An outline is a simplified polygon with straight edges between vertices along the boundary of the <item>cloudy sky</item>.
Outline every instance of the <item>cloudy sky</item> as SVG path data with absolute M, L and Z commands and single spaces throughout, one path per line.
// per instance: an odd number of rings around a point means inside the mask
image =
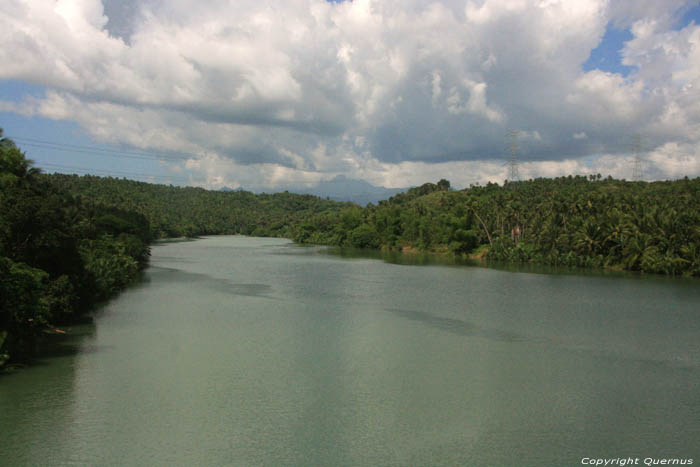
M 185 0 L 3 0 L 0 19 L 0 126 L 46 171 L 106 174 L 171 183 L 264 190 L 312 184 L 341 174 L 389 187 L 406 187 L 447 177 L 456 187 L 508 178 L 508 131 L 519 130 L 520 178 L 597 173 L 631 179 L 635 143 L 639 141 L 647 180 L 700 176 L 700 8 L 697 0 L 360 0 L 337 2 L 322 0 L 215 0 L 204 3 Z

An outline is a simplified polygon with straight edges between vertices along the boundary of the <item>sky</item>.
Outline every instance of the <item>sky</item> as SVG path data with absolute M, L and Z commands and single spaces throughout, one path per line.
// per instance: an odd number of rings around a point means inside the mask
M 215 0 L 203 3 L 185 0 L 3 0 L 0 26 L 0 127 L 46 172 L 88 173 L 215 189 L 225 187 L 267 191 L 309 186 L 341 175 L 388 187 L 406 187 L 446 178 L 457 188 L 490 182 L 502 183 L 509 175 L 509 132 L 516 131 L 520 179 L 596 173 L 632 179 L 635 152 L 639 152 L 646 181 L 700 176 L 700 8 L 698 0 L 362 0 L 329 2 L 325 0 Z

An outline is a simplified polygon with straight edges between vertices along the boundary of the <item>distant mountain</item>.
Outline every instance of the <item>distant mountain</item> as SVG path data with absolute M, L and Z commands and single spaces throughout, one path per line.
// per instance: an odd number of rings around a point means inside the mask
M 235 189 L 228 186 L 226 186 L 219 188 L 218 191 L 223 192 L 232 192 L 249 191 L 247 190 L 246 190 L 242 187 L 235 188 Z
M 323 198 L 327 198 L 334 201 L 349 201 L 364 206 L 370 203 L 376 204 L 382 200 L 386 200 L 395 195 L 404 192 L 409 188 L 388 188 L 373 185 L 363 180 L 356 179 L 352 179 L 342 175 L 339 175 L 330 180 L 322 181 L 315 185 L 310 187 L 288 186 L 281 186 L 274 190 L 264 189 L 253 187 L 246 188 L 240 187 L 233 189 L 227 186 L 218 189 L 219 191 L 226 192 L 249 191 L 256 193 L 270 193 L 286 191 L 290 193 L 301 194 L 309 194 Z
M 405 192 L 408 188 L 394 188 L 392 189 L 373 185 L 363 180 L 354 179 L 348 178 L 342 175 L 338 175 L 334 179 L 319 182 L 316 186 L 307 188 L 288 189 L 292 193 L 309 194 L 338 201 L 351 201 L 363 206 L 369 203 L 376 204 L 378 201 L 387 199 L 401 192 Z

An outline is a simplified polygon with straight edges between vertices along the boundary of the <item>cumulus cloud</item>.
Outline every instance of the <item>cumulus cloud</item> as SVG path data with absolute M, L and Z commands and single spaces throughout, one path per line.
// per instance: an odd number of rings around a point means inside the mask
M 338 3 L 316 0 L 208 2 L 205 8 L 191 0 L 127 2 L 90 0 L 6 0 L 0 15 L 0 79 L 22 80 L 44 86 L 47 94 L 18 103 L 0 102 L 0 110 L 74 121 L 100 141 L 192 154 L 191 162 L 178 168 L 192 174 L 191 182 L 214 187 L 235 185 L 270 187 L 292 183 L 307 184 L 342 173 L 388 186 L 405 186 L 448 176 L 457 185 L 504 178 L 505 134 L 520 129 L 519 150 L 524 162 L 522 176 L 597 172 L 588 158 L 595 156 L 601 172 L 622 176 L 633 133 L 644 133 L 650 140 L 649 174 L 660 177 L 680 177 L 679 164 L 698 175 L 697 163 L 679 163 L 685 157 L 696 158 L 700 132 L 700 27 L 693 24 L 679 30 L 671 28 L 692 2 L 600 0 L 360 0 Z M 598 70 L 582 71 L 582 66 L 610 24 L 630 29 L 633 37 L 622 50 L 623 63 L 636 70 L 626 77 Z

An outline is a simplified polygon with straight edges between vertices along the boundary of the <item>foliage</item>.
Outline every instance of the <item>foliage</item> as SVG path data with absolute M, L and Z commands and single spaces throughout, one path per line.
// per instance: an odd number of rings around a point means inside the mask
M 247 191 L 226 192 L 151 184 L 115 178 L 40 173 L 24 155 L 0 130 L 0 366 L 9 356 L 26 352 L 39 332 L 50 326 L 73 321 L 97 302 L 110 297 L 132 282 L 149 260 L 149 243 L 156 238 L 222 234 L 290 237 L 297 242 L 392 250 L 421 250 L 483 257 L 497 261 L 589 267 L 608 267 L 647 272 L 700 276 L 700 179 L 649 183 L 576 176 L 477 186 L 454 192 L 447 180 L 422 185 L 366 208 L 307 195 L 284 193 L 256 195 Z
M 117 178 L 58 174 L 42 175 L 48 183 L 81 199 L 143 215 L 149 221 L 151 238 L 195 237 L 200 235 L 233 234 L 280 237 L 288 237 L 294 229 L 311 216 L 337 211 L 353 204 L 326 200 L 310 195 L 291 194 L 287 192 L 271 194 L 255 194 L 245 191 L 211 191 L 200 188 L 159 185 Z M 98 221 L 106 227 L 115 224 L 113 219 L 103 218 Z
M 0 361 L 5 362 L 9 356 L 20 356 L 30 352 L 38 334 L 49 326 L 73 322 L 99 300 L 107 298 L 122 289 L 131 282 L 146 263 L 149 256 L 150 228 L 146 219 L 143 215 L 77 198 L 49 183 L 16 146 L 0 132 L 0 337 Z
M 150 256 L 149 244 L 155 238 L 223 234 L 252 234 L 260 236 L 288 236 L 311 216 L 326 215 L 354 205 L 324 200 L 313 196 L 284 193 L 256 195 L 245 191 L 217 192 L 197 188 L 156 185 L 122 179 L 56 174 L 41 174 L 10 139 L 4 138 L 0 129 L 0 294 L 0 361 L 28 353 L 38 334 L 47 327 L 73 322 L 97 302 L 111 297 L 136 279 Z M 355 240 L 374 247 L 373 234 L 364 227 L 353 233 Z
M 487 258 L 496 261 L 590 267 L 610 267 L 654 273 L 700 275 L 700 179 L 645 183 L 596 177 L 569 176 L 552 179 L 538 179 L 500 185 L 473 186 L 463 191 L 451 191 L 446 180 L 426 184 L 362 209 L 354 207 L 336 214 L 315 216 L 293 231 L 293 238 L 300 243 L 316 243 L 367 248 L 408 249 L 446 252 L 464 256 L 487 247 Z

